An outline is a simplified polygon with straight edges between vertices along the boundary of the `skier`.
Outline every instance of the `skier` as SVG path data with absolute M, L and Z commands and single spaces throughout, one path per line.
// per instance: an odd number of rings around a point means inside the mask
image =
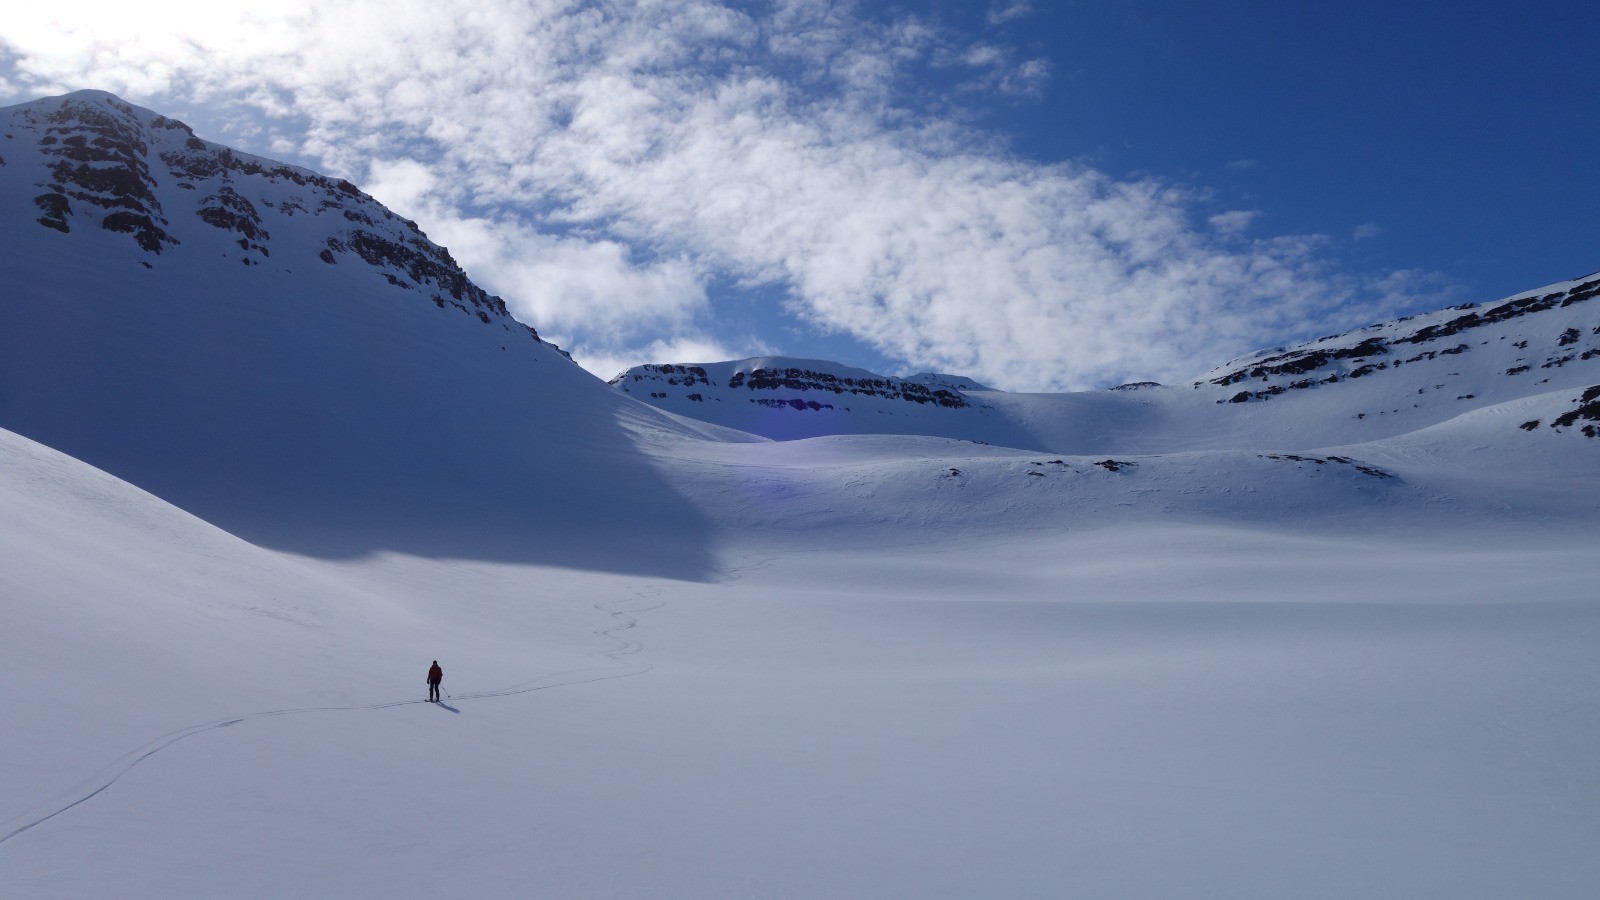
M 429 702 L 438 702 L 440 698 L 439 696 L 440 686 L 442 679 L 442 670 L 437 661 L 438 660 L 434 660 L 427 674 L 427 682 L 429 686 Z

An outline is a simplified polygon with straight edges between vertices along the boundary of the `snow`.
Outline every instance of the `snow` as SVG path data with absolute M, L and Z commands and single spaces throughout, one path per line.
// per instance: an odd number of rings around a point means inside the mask
M 261 214 L 272 252 L 246 267 L 227 234 L 196 221 L 170 183 L 157 191 L 176 244 L 155 257 L 87 220 L 66 234 L 34 224 L 32 161 L 13 138 L 0 171 L 0 285 L 0 650 L 13 700 L 0 776 L 0 883 L 6 896 L 763 897 L 1590 897 L 1599 878 L 1600 601 L 1600 440 L 1542 425 L 1572 407 L 1587 370 L 1575 362 L 1532 380 L 1503 375 L 1506 345 L 1600 325 L 1586 304 L 1495 323 L 1457 369 L 1481 399 L 1416 392 L 1407 367 L 1249 403 L 1218 404 L 1230 387 L 1185 385 L 1050 396 L 993 392 L 951 374 L 917 378 L 963 392 L 1026 442 L 986 444 L 959 419 L 908 413 L 903 434 L 853 427 L 776 442 L 654 408 L 594 380 L 547 345 L 434 303 L 350 258 L 328 266 L 315 253 L 346 218 Z M 434 658 L 444 667 L 445 704 L 425 704 L 424 674 Z M 1352 414 L 1380 402 L 1409 411 L 1373 424 Z M 292 190 L 235 174 L 242 196 Z M 381 219 L 370 200 L 351 196 L 348 209 Z
M 390 555 L 356 561 L 313 560 L 257 549 L 62 455 L 8 434 L 4 441 L 4 638 L 15 697 L 5 782 L 5 834 L 110 783 L 95 797 L 0 844 L 6 880 L 20 896 L 303 895 L 810 896 L 1313 895 L 1585 896 L 1595 878 L 1597 685 L 1594 529 L 1459 526 L 1418 504 L 1395 517 L 1435 526 L 1418 533 L 1386 523 L 1363 535 L 1166 521 L 980 537 L 919 528 L 797 550 L 764 536 L 719 540 L 717 574 L 702 582 Z M 445 666 L 446 709 L 419 703 L 430 659 Z M 243 718 L 160 747 L 169 735 Z M 129 756 L 162 747 L 129 770 Z

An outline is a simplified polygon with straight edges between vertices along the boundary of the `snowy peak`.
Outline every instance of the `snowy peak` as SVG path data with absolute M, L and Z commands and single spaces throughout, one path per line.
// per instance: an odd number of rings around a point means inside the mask
M 245 266 L 354 265 L 369 269 L 373 276 L 432 303 L 538 339 L 537 332 L 512 318 L 502 300 L 473 284 L 446 250 L 427 239 L 414 222 L 396 216 L 350 182 L 246 154 L 198 138 L 188 125 L 97 91 L 81 91 L 0 111 L 11 189 L 31 189 L 36 225 L 66 235 L 86 230 L 125 234 L 144 269 L 174 255 L 224 256 Z
M 101 92 L 84 92 L 62 98 L 55 104 L 43 101 L 14 110 L 8 126 L 35 133 L 40 155 L 48 168 L 49 180 L 35 183 L 46 191 L 33 199 L 40 212 L 38 224 L 65 233 L 91 220 L 107 230 L 126 233 L 145 251 L 159 255 L 164 247 L 180 243 L 162 227 L 168 225 L 147 160 L 152 128 L 181 130 L 189 140 L 197 140 L 183 125 L 156 115 L 144 122 L 131 106 Z

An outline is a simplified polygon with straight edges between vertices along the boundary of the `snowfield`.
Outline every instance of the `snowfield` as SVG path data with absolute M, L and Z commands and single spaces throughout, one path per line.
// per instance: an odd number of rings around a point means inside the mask
M 1596 879 L 1600 657 L 1594 493 L 1568 492 L 1558 515 L 1494 514 L 1421 486 L 1376 513 L 1350 508 L 1302 521 L 1232 525 L 1147 509 L 1115 521 L 1017 529 L 831 523 L 826 499 L 790 499 L 776 529 L 730 528 L 714 542 L 717 571 L 704 581 L 384 554 L 358 560 L 322 561 L 255 548 L 80 463 L 8 434 L 3 445 L 4 654 L 16 697 L 4 776 L 0 862 L 17 896 L 370 896 L 891 897 L 1588 895 Z M 877 471 L 891 492 L 904 462 L 865 452 L 839 471 Z M 435 657 L 445 666 L 446 704 L 422 703 L 424 668 Z
M 1600 439 L 1584 433 L 1600 416 L 1600 305 L 1593 277 L 1235 360 L 1190 384 L 1055 395 L 1006 394 L 953 374 L 890 379 L 824 361 L 762 360 L 638 370 L 614 388 L 589 376 L 469 283 L 444 250 L 355 188 L 202 142 L 183 126 L 94 91 L 8 109 L 0 157 L 0 645 L 11 699 L 0 763 L 0 894 L 6 897 L 1233 898 L 1590 898 L 1600 882 Z M 424 703 L 431 660 L 444 667 L 444 703 Z

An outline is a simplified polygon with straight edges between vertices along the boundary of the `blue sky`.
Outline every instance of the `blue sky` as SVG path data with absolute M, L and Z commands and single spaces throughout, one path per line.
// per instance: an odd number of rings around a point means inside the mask
M 1598 17 L 1580 5 L 1074 2 L 742 2 L 630 0 L 455 3 L 288 0 L 268 8 L 226 3 L 85 4 L 64 13 L 29 9 L 0 26 L 0 93 L 9 101 L 94 86 L 187 120 L 208 138 L 352 178 L 449 246 L 473 276 L 601 376 L 638 362 L 697 362 L 767 353 L 830 358 L 884 372 L 953 371 L 1011 389 L 1058 390 L 1190 377 L 1239 353 L 1452 303 L 1491 299 L 1600 268 L 1592 218 L 1600 193 L 1591 171 L 1597 77 L 1584 44 Z
M 1349 249 L 1351 265 L 1435 269 L 1488 298 L 1600 268 L 1600 236 L 1594 227 L 1600 184 L 1593 161 L 1600 132 L 1600 72 L 1593 63 L 1593 38 L 1600 16 L 1589 3 L 1344 2 L 1339 4 L 1070 2 L 1037 5 L 1033 16 L 1016 24 L 1019 44 L 1060 62 L 1053 83 L 1037 104 L 998 109 L 987 125 L 1015 136 L 1017 150 L 1039 158 L 1085 155 L 1112 172 L 1148 171 L 1213 187 L 1230 203 L 1261 208 L 1263 230 L 1348 236 L 1364 224 L 1376 225 L 1382 234 Z

